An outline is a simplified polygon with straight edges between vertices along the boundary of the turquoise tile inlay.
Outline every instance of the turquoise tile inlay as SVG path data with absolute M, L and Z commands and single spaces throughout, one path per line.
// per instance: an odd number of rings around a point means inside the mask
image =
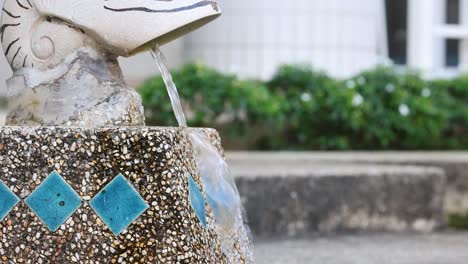
M 78 195 L 64 179 L 58 173 L 54 171 L 34 190 L 30 196 L 25 199 L 26 203 L 32 210 L 48 228 L 52 232 L 56 231 L 82 204 L 82 200 Z
M 206 227 L 206 212 L 205 201 L 201 192 L 192 176 L 189 173 L 188 177 L 189 191 L 190 203 L 192 208 L 195 212 L 197 217 L 204 227 Z
M 117 236 L 144 212 L 149 208 L 149 207 L 131 184 L 120 174 L 115 178 L 96 195 L 90 202 L 90 204 L 93 209 L 115 235 Z
M 14 193 L 10 191 L 8 187 L 1 181 L 0 182 L 0 221 L 2 221 L 5 217 L 16 205 L 20 200 Z

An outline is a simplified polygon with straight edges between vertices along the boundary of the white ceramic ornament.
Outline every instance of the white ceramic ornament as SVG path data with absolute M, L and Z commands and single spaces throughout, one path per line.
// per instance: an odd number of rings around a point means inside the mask
M 15 74 L 8 82 L 8 86 L 12 104 L 7 120 L 10 125 L 78 125 L 92 126 L 113 125 L 144 125 L 143 112 L 139 96 L 125 85 L 116 57 L 121 56 L 130 56 L 138 52 L 147 50 L 157 44 L 161 45 L 202 26 L 220 15 L 220 11 L 215 0 L 62 0 L 5 0 L 2 11 L 0 27 L 0 38 L 5 55 Z M 111 113 L 101 113 L 107 109 Z

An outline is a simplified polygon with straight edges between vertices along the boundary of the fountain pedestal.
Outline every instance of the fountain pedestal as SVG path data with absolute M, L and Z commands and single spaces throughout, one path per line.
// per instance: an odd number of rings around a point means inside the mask
M 232 182 L 225 186 L 226 170 L 214 171 L 210 167 L 199 170 L 187 128 L 159 128 L 145 127 L 143 109 L 139 95 L 125 84 L 117 60 L 117 56 L 129 56 L 168 42 L 206 24 L 221 15 L 216 0 L 152 1 L 134 3 L 130 1 L 109 1 L 5 0 L 2 7 L 3 12 L 0 22 L 0 41 L 14 74 L 8 82 L 10 110 L 6 124 L 20 127 L 0 127 L 0 260 L 10 263 L 253 263 L 246 229 L 242 220 L 238 195 Z M 202 129 L 217 148 L 221 150 L 219 138 L 214 130 Z M 215 153 L 215 163 L 221 163 L 219 153 Z M 203 187 L 201 178 L 211 180 Z M 207 194 L 210 202 L 213 208 L 208 207 Z M 214 212 L 219 222 L 215 223 Z
M 9 211 L 0 223 L 0 259 L 14 263 L 251 263 L 250 243 L 243 226 L 233 233 L 221 235 L 214 221 L 212 211 L 207 204 L 196 166 L 187 130 L 181 128 L 133 127 L 105 128 L 15 127 L 0 127 L 0 180 L 21 200 L 10 208 L 0 205 L 0 210 Z M 220 146 L 219 138 L 215 130 L 203 129 L 215 145 Z M 115 202 L 108 204 L 107 216 L 97 204 L 105 202 L 107 196 Z M 133 211 L 134 215 L 128 219 L 119 218 L 119 213 Z M 34 209 L 33 203 L 41 203 L 47 214 Z M 197 194 L 190 188 L 196 188 L 200 191 L 201 203 L 195 199 Z M 200 205 L 206 208 L 206 220 L 200 214 Z M 66 207 L 78 201 L 77 205 L 64 211 Z M 195 185 L 188 186 L 192 178 Z

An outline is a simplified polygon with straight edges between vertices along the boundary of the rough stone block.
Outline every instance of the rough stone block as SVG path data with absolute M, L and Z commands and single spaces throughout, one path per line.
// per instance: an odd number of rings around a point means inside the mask
M 384 151 L 366 152 L 360 151 L 338 152 L 318 152 L 232 152 L 228 154 L 229 162 L 235 165 L 246 162 L 246 161 L 251 163 L 268 161 L 273 163 L 280 162 L 285 166 L 294 166 L 301 163 L 344 164 L 348 163 L 369 164 L 392 165 L 435 167 L 442 168 L 447 176 L 446 193 L 444 207 L 446 214 L 466 214 L 468 211 L 468 153 L 465 151 Z
M 386 166 L 355 164 L 327 164 L 297 163 L 293 166 L 284 166 L 279 160 L 263 161 L 253 158 L 248 162 L 240 163 L 232 162 L 233 171 L 248 217 L 249 226 L 257 238 L 279 237 L 306 237 L 320 233 L 329 233 L 359 231 L 415 231 L 428 232 L 445 225 L 443 205 L 445 190 L 445 175 L 441 169 L 404 166 Z

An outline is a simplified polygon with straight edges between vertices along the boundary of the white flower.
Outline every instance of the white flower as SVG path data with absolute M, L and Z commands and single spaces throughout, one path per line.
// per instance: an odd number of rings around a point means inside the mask
M 432 96 L 431 95 L 431 90 L 428 88 L 424 88 L 422 91 L 422 96 L 427 98 L 428 97 Z
M 391 83 L 390 83 L 385 86 L 385 90 L 389 93 L 392 93 L 395 89 L 394 85 Z
M 358 92 L 353 98 L 352 103 L 354 106 L 358 106 L 362 104 L 364 100 L 364 99 Z
M 360 76 L 357 80 L 357 83 L 360 85 L 364 85 L 366 83 L 366 79 L 364 77 Z
M 346 83 L 347 88 L 352 89 L 354 89 L 356 85 L 354 81 L 352 80 L 348 80 Z
M 304 102 L 308 102 L 310 101 L 312 97 L 311 97 L 310 93 L 303 93 L 300 98 L 302 98 L 300 99 Z
M 409 109 L 408 105 L 404 104 L 401 104 L 399 107 L 399 113 L 403 116 L 408 116 L 410 113 L 410 107 Z

